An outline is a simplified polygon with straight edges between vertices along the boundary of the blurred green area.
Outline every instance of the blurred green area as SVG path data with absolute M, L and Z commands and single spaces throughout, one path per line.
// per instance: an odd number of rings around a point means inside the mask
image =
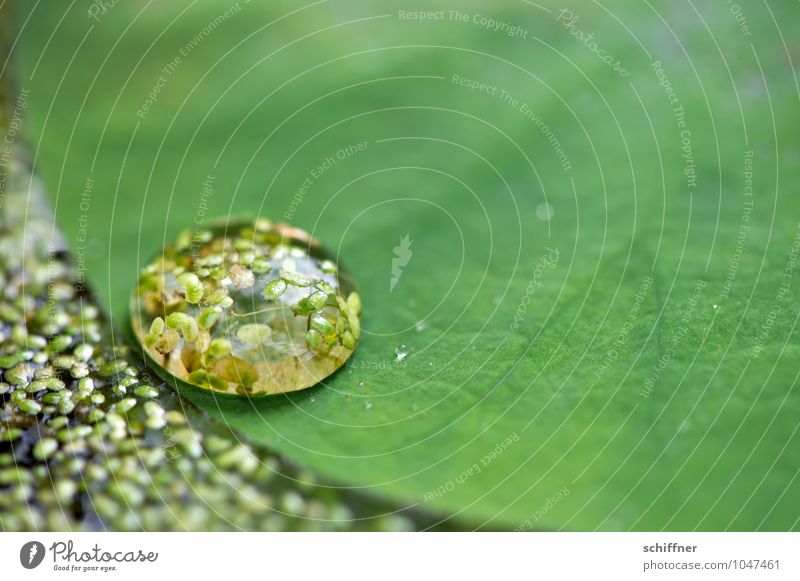
M 286 213 L 340 254 L 360 285 L 365 307 L 365 335 L 351 366 L 311 392 L 262 401 L 219 401 L 199 393 L 189 397 L 255 440 L 338 482 L 485 526 L 590 529 L 786 529 L 798 527 L 797 389 L 796 272 L 789 276 L 792 292 L 777 299 L 798 226 L 798 100 L 796 23 L 800 10 L 792 1 L 745 7 L 747 32 L 726 3 L 579 3 L 568 10 L 550 2 L 458 2 L 458 7 L 398 2 L 124 2 L 102 10 L 90 2 L 29 7 L 23 16 L 21 87 L 30 91 L 25 126 L 64 231 L 84 256 L 90 279 L 121 326 L 139 266 L 196 219 L 245 213 L 281 219 Z M 413 257 L 390 293 L 393 249 L 405 235 L 413 239 Z M 629 72 L 622 77 L 575 35 L 587 34 Z M 752 151 L 753 213 L 744 212 L 746 156 Z M 415 21 L 408 11 L 442 10 L 439 20 Z M 395 365 L 394 348 L 403 343 L 412 351 L 404 366 Z M 630 315 L 646 276 L 654 279 L 634 317 Z M 654 62 L 658 60 L 678 101 L 671 104 Z M 519 439 L 482 466 L 483 458 L 512 435 Z M 557 249 L 559 261 L 536 271 L 548 249 Z M 737 246 L 745 213 L 749 216 L 743 250 Z M 566 487 L 569 494 L 542 513 L 551 498 Z M 203 184 L 211 175 L 215 194 L 203 197 Z M 686 127 L 679 127 L 674 107 L 683 107 Z M 530 300 L 521 322 L 512 326 L 521 305 Z M 656 375 L 658 384 L 648 396 L 642 389 Z M 753 351 L 768 325 L 762 352 Z M 482 470 L 461 478 L 476 462 Z

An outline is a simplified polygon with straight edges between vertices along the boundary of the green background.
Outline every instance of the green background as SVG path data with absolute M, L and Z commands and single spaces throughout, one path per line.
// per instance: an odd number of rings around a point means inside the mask
M 567 7 L 580 18 L 567 28 L 558 4 L 518 2 L 401 3 L 395 2 L 179 2 L 123 2 L 101 11 L 88 2 L 35 4 L 22 14 L 20 87 L 29 90 L 25 128 L 66 237 L 84 255 L 91 282 L 121 327 L 138 267 L 197 218 L 247 213 L 280 219 L 307 178 L 311 183 L 291 219 L 336 251 L 359 283 L 364 303 L 364 334 L 352 364 L 309 392 L 254 401 L 228 400 L 192 392 L 190 398 L 246 435 L 338 483 L 453 518 L 466 528 L 786 530 L 799 527 L 797 272 L 789 263 L 800 221 L 798 115 L 799 4 L 787 1 L 744 5 L 739 23 L 730 3 L 578 3 Z M 413 255 L 392 293 L 390 287 L 393 248 L 410 235 Z M 630 74 L 621 76 L 601 60 L 576 33 L 593 34 L 597 48 L 619 60 Z M 442 19 L 416 23 L 400 11 L 443 10 Z M 671 104 L 652 64 L 659 60 L 678 102 Z M 520 29 L 513 37 L 483 25 L 481 15 Z M 486 84 L 484 92 L 453 83 L 454 75 Z M 395 348 L 404 343 L 411 350 L 405 366 L 395 364 Z M 338 150 L 364 141 L 365 150 L 337 159 Z M 752 196 L 746 196 L 746 158 L 752 153 Z M 202 187 L 212 175 L 215 193 L 203 208 Z M 163 85 L 149 111 L 137 114 L 156 85 Z M 673 109 L 679 104 L 685 110 L 685 142 Z M 539 266 L 548 248 L 559 251 L 556 264 Z M 482 464 L 481 460 L 509 437 L 513 442 Z M 527 307 L 517 328 L 511 325 L 523 300 Z M 683 171 L 694 169 L 694 188 Z

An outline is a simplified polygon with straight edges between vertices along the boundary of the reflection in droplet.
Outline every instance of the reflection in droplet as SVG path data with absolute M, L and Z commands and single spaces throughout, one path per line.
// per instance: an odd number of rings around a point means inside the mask
M 351 280 L 305 231 L 261 219 L 223 222 L 205 230 L 186 231 L 140 272 L 139 284 L 131 299 L 131 321 L 133 332 L 151 359 L 168 373 L 188 383 L 218 392 L 252 395 L 294 391 L 314 385 L 343 365 L 353 352 L 360 336 L 361 301 Z

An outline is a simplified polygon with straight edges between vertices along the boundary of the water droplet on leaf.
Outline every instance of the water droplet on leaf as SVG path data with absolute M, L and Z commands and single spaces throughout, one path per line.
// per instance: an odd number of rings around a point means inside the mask
M 246 395 L 282 393 L 307 388 L 329 376 L 347 361 L 359 341 L 361 301 L 350 278 L 306 232 L 281 224 L 273 225 L 265 220 L 235 220 L 221 222 L 203 231 L 187 231 L 142 270 L 130 304 L 132 332 L 159 370 L 196 386 L 218 392 Z
M 546 203 L 542 203 L 537 206 L 536 211 L 536 215 L 539 220 L 547 222 L 553 218 L 554 214 L 554 209 L 550 204 Z
M 396 360 L 401 361 L 405 360 L 408 355 L 408 349 L 406 345 L 400 345 L 395 348 Z

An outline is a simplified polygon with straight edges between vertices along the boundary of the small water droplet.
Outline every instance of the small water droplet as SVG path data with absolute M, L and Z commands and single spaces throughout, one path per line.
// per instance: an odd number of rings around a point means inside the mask
M 364 388 L 366 384 L 365 383 L 364 381 L 360 381 L 358 384 L 359 389 L 360 388 Z
M 720 307 L 716 304 L 715 304 L 711 307 L 715 310 L 716 310 Z
M 408 348 L 406 345 L 402 344 L 395 348 L 396 360 L 401 361 L 405 360 L 408 355 Z
M 368 410 L 372 409 L 373 405 L 374 404 L 370 401 L 366 401 L 365 404 L 365 409 Z
M 426 320 L 421 320 L 416 323 L 415 328 L 417 332 L 422 332 L 428 328 L 429 324 Z
M 536 210 L 536 215 L 539 220 L 544 221 L 550 221 L 553 217 L 554 213 L 554 209 L 549 203 L 543 203 L 539 204 Z
M 315 395 L 314 397 L 313 395 L 309 397 L 309 401 L 310 403 L 314 403 L 315 401 Z

